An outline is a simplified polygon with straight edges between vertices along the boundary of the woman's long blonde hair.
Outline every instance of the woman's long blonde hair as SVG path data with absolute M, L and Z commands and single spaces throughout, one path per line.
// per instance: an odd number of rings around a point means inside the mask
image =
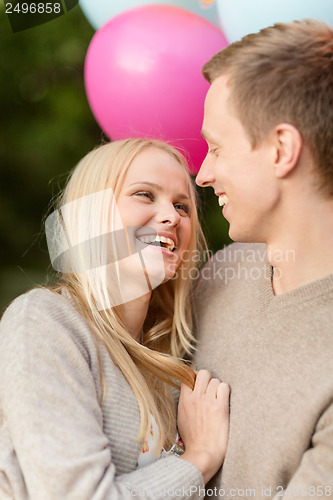
M 99 308 L 96 299 L 96 284 L 90 272 L 70 272 L 60 273 L 56 286 L 49 287 L 56 293 L 66 292 L 87 321 L 98 344 L 103 343 L 114 363 L 120 368 L 136 396 L 141 417 L 141 423 L 138 440 L 143 441 L 149 432 L 151 420 L 149 415 L 153 415 L 159 429 L 159 440 L 156 446 L 156 450 L 173 442 L 175 435 L 175 409 L 170 386 L 177 386 L 176 380 L 193 387 L 196 373 L 180 359 L 190 355 L 193 350 L 194 340 L 192 333 L 191 300 L 192 283 L 190 277 L 190 270 L 197 266 L 201 256 L 207 248 L 199 222 L 196 207 L 195 192 L 184 157 L 168 144 L 156 140 L 144 139 L 127 139 L 102 145 L 89 153 L 81 160 L 71 174 L 64 190 L 57 203 L 58 211 L 83 197 L 111 189 L 116 201 L 122 187 L 126 173 L 134 158 L 144 149 L 150 147 L 161 149 L 174 157 L 183 168 L 188 178 L 188 188 L 192 205 L 190 214 L 192 231 L 189 246 L 174 278 L 153 290 L 143 331 L 143 346 L 135 341 L 125 327 L 118 307 Z M 67 231 L 85 232 L 88 224 L 87 219 L 91 218 L 91 224 L 100 227 L 102 219 L 110 216 L 98 214 L 98 221 L 95 214 L 77 213 L 75 217 L 66 219 Z M 57 230 L 53 236 L 57 240 Z M 102 369 L 102 381 L 104 385 Z

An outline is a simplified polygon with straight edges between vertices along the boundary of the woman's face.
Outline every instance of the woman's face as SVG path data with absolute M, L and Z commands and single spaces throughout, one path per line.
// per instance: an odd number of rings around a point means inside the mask
M 140 241 L 141 248 L 149 245 L 149 252 L 156 255 L 164 265 L 165 281 L 173 277 L 182 259 L 184 252 L 188 247 L 191 236 L 191 216 L 192 204 L 188 188 L 188 178 L 183 168 L 173 156 L 161 149 L 152 146 L 139 153 L 132 162 L 127 172 L 117 201 L 117 205 L 124 227 L 138 226 L 135 231 L 135 238 Z

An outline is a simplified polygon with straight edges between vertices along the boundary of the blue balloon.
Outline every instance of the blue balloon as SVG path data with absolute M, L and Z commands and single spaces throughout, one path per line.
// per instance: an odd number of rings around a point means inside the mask
M 219 19 L 215 3 L 215 1 L 209 0 L 135 0 L 80 0 L 79 4 L 83 12 L 90 23 L 96 30 L 106 23 L 110 19 L 126 10 L 145 5 L 158 4 L 174 6 L 189 10 L 205 18 L 220 27 Z
M 289 22 L 306 18 L 311 18 L 324 21 L 333 27 L 333 0 L 216 0 L 218 13 L 220 18 L 220 24 L 229 42 L 233 42 L 250 33 L 258 32 L 261 29 L 271 25 L 277 22 Z

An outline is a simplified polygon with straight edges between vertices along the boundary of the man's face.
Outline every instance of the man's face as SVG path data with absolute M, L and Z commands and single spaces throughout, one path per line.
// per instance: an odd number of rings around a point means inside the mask
M 274 224 L 274 209 L 279 200 L 279 193 L 274 172 L 274 162 L 276 155 L 273 139 L 269 137 L 253 150 L 247 134 L 236 114 L 230 95 L 227 76 L 223 75 L 214 80 L 206 96 L 203 128 L 202 133 L 208 144 L 209 150 L 196 179 L 197 184 L 203 187 L 212 186 L 219 199 L 223 215 L 230 222 L 229 236 L 236 241 L 247 241 L 266 242 Z

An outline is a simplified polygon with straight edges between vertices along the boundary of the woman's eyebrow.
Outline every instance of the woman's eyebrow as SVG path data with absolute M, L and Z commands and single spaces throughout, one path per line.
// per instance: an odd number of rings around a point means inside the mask
M 138 184 L 145 184 L 155 188 L 159 190 L 162 190 L 162 187 L 160 185 L 147 181 L 137 181 L 131 184 L 130 185 L 130 186 Z
M 155 183 L 147 181 L 137 181 L 135 182 L 130 184 L 130 186 L 132 186 L 138 184 L 142 185 L 143 184 L 147 185 L 161 191 L 163 188 L 159 185 Z M 180 193 L 176 195 L 177 198 L 184 199 L 188 199 L 189 201 L 190 197 L 189 196 L 183 193 Z

